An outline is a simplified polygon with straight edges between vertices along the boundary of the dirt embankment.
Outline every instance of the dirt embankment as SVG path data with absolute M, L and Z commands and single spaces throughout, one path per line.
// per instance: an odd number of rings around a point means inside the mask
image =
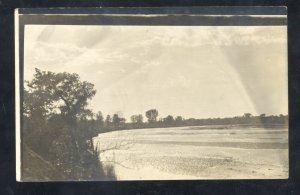
M 41 156 L 36 153 L 27 146 L 23 147 L 22 160 L 21 164 L 22 170 L 21 180 L 24 181 L 42 181 L 65 180 L 65 179 L 64 175 L 59 172 L 56 168 L 51 165 L 52 164 L 41 157 Z

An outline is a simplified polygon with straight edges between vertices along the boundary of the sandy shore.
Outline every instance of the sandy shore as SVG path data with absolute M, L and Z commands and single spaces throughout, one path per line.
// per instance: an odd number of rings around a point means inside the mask
M 283 179 L 288 177 L 288 133 L 287 129 L 276 129 L 276 130 L 252 128 L 246 129 L 230 129 L 208 130 L 183 127 L 179 128 L 168 128 L 129 130 L 100 134 L 95 140 L 99 145 L 102 150 L 111 149 L 101 154 L 101 160 L 106 164 L 114 165 L 118 180 L 156 180 L 165 179 L 169 180 L 178 179 Z

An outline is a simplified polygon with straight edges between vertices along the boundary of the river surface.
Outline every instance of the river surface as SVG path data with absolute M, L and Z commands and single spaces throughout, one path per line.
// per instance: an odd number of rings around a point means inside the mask
M 163 180 L 186 179 L 247 179 L 288 178 L 288 132 L 287 128 L 276 128 L 272 129 L 256 128 L 232 128 L 228 129 L 212 128 L 207 128 L 203 127 L 178 127 L 126 130 L 104 133 L 98 135 L 94 140 L 95 143 L 101 151 L 100 158 L 105 166 L 113 166 L 116 176 L 118 180 Z

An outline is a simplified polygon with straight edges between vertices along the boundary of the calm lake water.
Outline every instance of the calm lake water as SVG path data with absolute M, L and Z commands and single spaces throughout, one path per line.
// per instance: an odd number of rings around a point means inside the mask
M 160 128 L 146 129 L 126 130 L 104 133 L 94 139 L 95 143 L 103 151 L 100 156 L 104 165 L 113 165 L 118 180 L 133 180 L 190 179 L 231 179 L 254 178 L 288 178 L 288 132 L 287 128 L 266 129 L 258 128 L 206 129 L 202 127 L 173 127 L 171 128 Z

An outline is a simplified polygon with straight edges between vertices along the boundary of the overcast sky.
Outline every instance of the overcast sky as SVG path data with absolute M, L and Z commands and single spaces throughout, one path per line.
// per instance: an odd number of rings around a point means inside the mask
M 259 26 L 255 27 L 239 26 L 137 26 L 83 26 L 61 25 L 25 25 L 25 69 L 24 74 L 25 80 L 33 79 L 34 67 L 48 71 L 78 73 L 82 80 L 86 80 L 94 84 L 97 91 L 96 95 L 90 102 L 90 106 L 95 112 L 101 110 L 105 115 L 116 113 L 127 118 L 134 114 L 144 114 L 148 109 L 157 108 L 160 118 L 170 114 L 174 116 L 180 115 L 186 118 L 228 117 L 242 115 L 247 112 L 254 114 L 287 114 L 287 33 L 286 26 Z

